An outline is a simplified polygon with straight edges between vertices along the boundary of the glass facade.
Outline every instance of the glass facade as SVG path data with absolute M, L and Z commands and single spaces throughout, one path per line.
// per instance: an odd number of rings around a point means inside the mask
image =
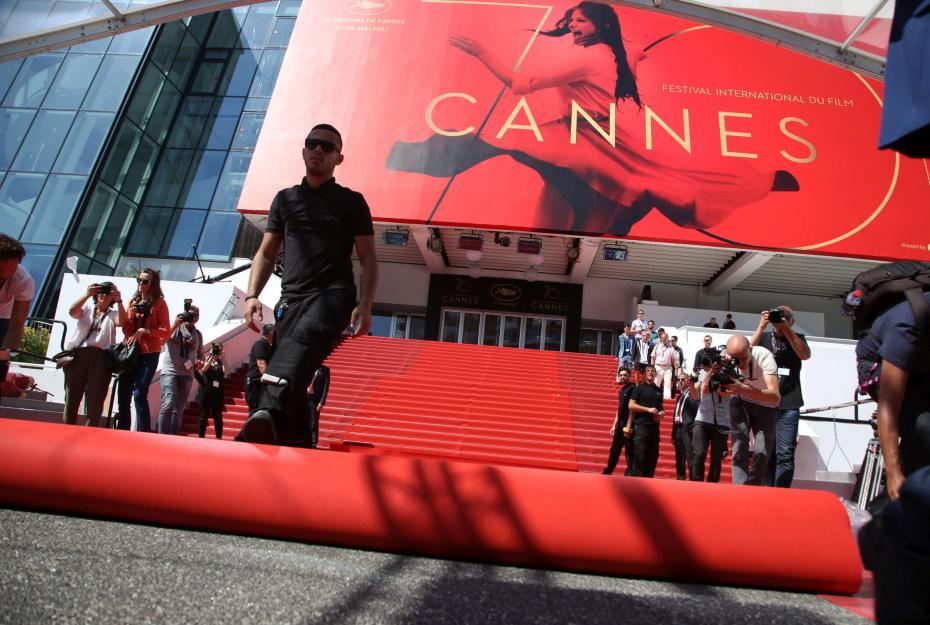
M 195 250 L 201 260 L 229 262 L 238 237 L 248 228 L 235 209 L 300 5 L 300 0 L 276 0 L 195 17 L 0 64 L 0 214 L 4 232 L 21 239 L 29 252 L 27 263 L 40 290 L 34 310 L 49 311 L 68 256 L 77 256 L 79 272 L 115 274 L 124 255 L 151 258 L 191 259 Z M 90 18 L 97 0 L 36 2 L 19 0 L 1 5 L 47 27 L 56 24 L 56 12 L 82 12 Z M 119 9 L 144 2 L 113 2 Z

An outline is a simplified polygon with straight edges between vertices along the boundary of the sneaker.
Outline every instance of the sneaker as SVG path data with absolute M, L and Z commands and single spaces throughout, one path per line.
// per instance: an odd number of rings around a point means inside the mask
M 244 424 L 240 434 L 243 441 L 252 443 L 267 444 L 277 444 L 277 433 L 272 414 L 269 410 L 260 409 L 251 415 Z

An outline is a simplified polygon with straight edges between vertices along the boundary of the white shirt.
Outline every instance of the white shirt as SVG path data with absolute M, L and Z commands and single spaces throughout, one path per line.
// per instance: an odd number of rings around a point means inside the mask
M 33 298 L 35 291 L 34 281 L 23 266 L 19 265 L 14 273 L 0 288 L 0 319 L 10 319 L 13 307 L 15 301 L 29 301 Z
M 777 376 L 777 365 L 773 354 L 767 349 L 761 346 L 753 346 L 751 350 L 750 367 L 744 370 L 740 367 L 741 374 L 745 377 L 744 383 L 756 389 L 763 390 L 768 389 L 765 380 L 765 375 Z M 778 400 L 763 402 L 748 398 L 740 395 L 741 399 L 748 402 L 766 406 L 777 406 L 779 402 Z
M 676 365 L 677 353 L 671 344 L 665 344 L 659 343 L 654 348 L 653 352 L 654 360 L 654 365 L 659 366 L 670 367 Z
M 631 329 L 634 334 L 638 331 L 640 331 L 645 328 L 647 324 L 643 321 L 637 318 L 637 319 L 633 321 L 631 325 Z
M 95 305 L 91 299 L 83 306 L 81 319 L 80 317 L 66 344 L 66 349 L 75 349 L 81 347 L 93 347 L 101 349 L 109 349 L 116 341 L 116 328 L 118 324 L 118 311 L 114 309 L 109 310 L 101 315 L 97 314 Z

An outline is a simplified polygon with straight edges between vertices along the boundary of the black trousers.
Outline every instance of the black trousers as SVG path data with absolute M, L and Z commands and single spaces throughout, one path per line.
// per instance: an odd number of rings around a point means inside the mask
M 245 388 L 245 397 L 248 408 L 248 414 L 250 415 L 258 409 L 261 387 L 261 383 L 260 378 L 247 378 Z
M 603 471 L 603 474 L 612 475 L 618 463 L 621 451 L 626 447 L 627 440 L 624 436 L 622 429 L 625 425 L 618 423 L 613 436 L 606 467 Z
M 638 418 L 634 424 L 634 431 L 632 440 L 633 450 L 633 468 L 630 475 L 637 477 L 654 477 L 659 454 L 659 426 L 651 421 L 647 422 Z
M 222 412 L 223 412 L 224 399 L 222 391 L 218 392 L 213 390 L 207 391 L 202 389 L 198 394 L 198 401 L 200 409 L 199 425 L 198 429 L 199 437 L 204 438 L 206 431 L 208 418 L 212 418 L 214 423 L 216 438 L 222 438 L 223 424 Z
M 331 289 L 296 302 L 291 301 L 276 325 L 274 339 L 275 353 L 266 370 L 266 375 L 278 377 L 287 382 L 280 385 L 266 383 L 262 385 L 258 408 L 271 412 L 279 444 L 310 445 L 310 420 L 307 389 L 313 374 L 329 354 L 336 340 L 348 324 L 354 304 L 354 292 L 344 289 Z
M 694 481 L 704 481 L 705 475 L 706 459 L 709 446 L 711 455 L 709 471 L 707 475 L 707 482 L 719 482 L 721 473 L 723 456 L 727 448 L 728 433 L 716 425 L 700 421 L 695 421 L 692 431 L 692 448 L 690 458 L 690 479 Z
M 671 437 L 675 451 L 676 475 L 678 480 L 686 480 L 690 471 L 690 460 L 692 452 L 692 435 L 690 430 L 686 424 L 673 423 Z

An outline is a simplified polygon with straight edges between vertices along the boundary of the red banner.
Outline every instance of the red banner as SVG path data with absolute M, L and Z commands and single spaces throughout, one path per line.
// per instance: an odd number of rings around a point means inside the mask
M 930 259 L 930 176 L 926 162 L 877 150 L 882 84 L 759 40 L 648 11 L 595 4 L 526 5 L 517 3 L 398 0 L 319 0 L 302 6 L 239 203 L 241 213 L 264 214 L 276 190 L 298 183 L 303 174 L 302 142 L 311 125 L 325 121 L 343 132 L 345 162 L 335 171 L 339 182 L 365 193 L 376 221 L 579 234 L 745 248 L 763 248 L 881 259 Z

